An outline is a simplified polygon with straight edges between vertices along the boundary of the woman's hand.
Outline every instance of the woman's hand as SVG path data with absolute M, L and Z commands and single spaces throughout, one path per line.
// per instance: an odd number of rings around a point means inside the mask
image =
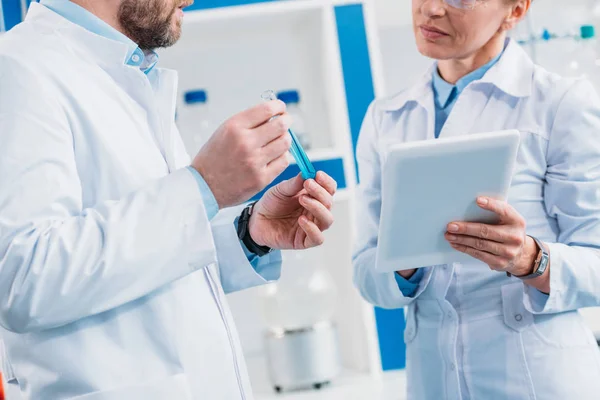
M 539 250 L 534 240 L 526 234 L 526 223 L 524 218 L 511 206 L 507 202 L 485 197 L 477 198 L 477 204 L 483 209 L 493 212 L 498 215 L 500 221 L 497 225 L 463 222 L 453 222 L 447 225 L 446 239 L 454 249 L 467 254 L 487 264 L 493 271 L 504 271 L 516 276 L 524 276 L 532 273 L 536 257 Z

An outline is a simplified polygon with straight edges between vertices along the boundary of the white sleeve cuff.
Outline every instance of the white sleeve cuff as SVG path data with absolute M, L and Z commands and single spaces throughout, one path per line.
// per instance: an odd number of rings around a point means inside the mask
M 236 217 L 241 213 L 240 209 L 235 208 L 230 210 L 226 210 L 218 214 L 213 221 L 212 227 L 216 245 L 218 262 L 222 285 L 225 293 L 229 293 L 265 284 L 271 281 L 279 279 L 281 271 L 282 259 L 280 251 L 275 251 L 259 259 L 254 267 L 248 259 L 240 241 L 237 235 L 234 222 Z

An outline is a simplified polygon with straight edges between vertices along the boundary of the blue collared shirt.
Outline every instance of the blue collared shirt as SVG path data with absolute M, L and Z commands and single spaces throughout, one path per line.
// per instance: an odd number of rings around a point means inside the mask
M 42 0 L 41 4 L 70 21 L 98 35 L 128 45 L 128 51 L 127 56 L 124 61 L 127 65 L 139 67 L 146 75 L 156 66 L 158 60 L 158 55 L 153 51 L 148 51 L 144 52 L 135 42 L 84 8 L 68 0 Z M 195 178 L 202 196 L 208 218 L 211 220 L 215 217 L 219 210 L 218 204 L 211 190 L 201 175 L 193 167 L 187 167 Z M 277 275 L 275 271 L 269 271 L 264 269 L 259 262 L 259 257 L 248 250 L 244 244 L 240 242 L 245 253 L 249 261 L 259 274 L 266 276 Z
M 433 87 L 435 103 L 435 137 L 438 138 L 445 123 L 457 100 L 462 92 L 470 83 L 483 78 L 487 71 L 495 65 L 501 57 L 503 52 L 501 53 L 485 65 L 463 77 L 454 85 L 445 81 L 440 75 L 437 68 L 434 69 L 433 78 Z M 411 297 L 416 292 L 419 283 L 424 275 L 424 269 L 418 269 L 408 281 L 399 274 L 395 274 L 396 280 L 399 287 L 405 297 Z

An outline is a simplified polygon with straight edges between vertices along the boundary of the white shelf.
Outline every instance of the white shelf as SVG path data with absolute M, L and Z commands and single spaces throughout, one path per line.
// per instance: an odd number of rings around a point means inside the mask
M 187 11 L 184 20 L 186 24 L 213 22 L 229 21 L 234 21 L 242 19 L 267 18 L 279 17 L 285 14 L 292 14 L 305 11 L 331 7 L 355 4 L 361 4 L 361 0 L 279 0 L 277 1 L 269 1 L 251 4 L 224 7 L 220 8 L 204 9 L 195 9 Z
M 320 161 L 324 160 L 344 158 L 345 154 L 342 150 L 331 148 L 325 148 L 323 149 L 312 149 L 307 151 L 307 155 L 311 161 Z

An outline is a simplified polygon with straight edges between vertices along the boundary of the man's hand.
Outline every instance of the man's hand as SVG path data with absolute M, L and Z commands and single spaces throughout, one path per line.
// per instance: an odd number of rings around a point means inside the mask
M 478 223 L 454 222 L 448 224 L 445 237 L 454 249 L 467 254 L 487 264 L 492 270 L 508 272 L 516 276 L 523 276 L 531 274 L 538 251 L 534 240 L 526 235 L 526 223 L 524 218 L 511 206 L 506 202 L 480 196 L 477 200 L 478 206 L 485 210 L 491 211 L 498 215 L 500 221 L 498 225 L 491 225 Z
M 333 204 L 333 197 L 337 188 L 337 183 L 325 173 L 321 171 L 317 173 L 316 180 L 305 180 L 299 175 L 272 188 L 265 194 L 255 206 L 249 224 L 250 234 L 253 240 L 259 245 L 281 250 L 290 249 L 300 250 L 318 246 L 324 242 L 323 232 L 333 224 L 334 219 L 331 211 Z
M 203 147 L 191 164 L 202 176 L 211 190 L 220 209 L 241 204 L 263 189 L 285 170 L 289 164 L 287 153 L 291 145 L 291 138 L 288 132 L 291 122 L 291 117 L 285 113 L 285 104 L 278 100 L 260 104 L 233 117 L 223 124 Z M 271 120 L 275 115 L 280 117 Z

